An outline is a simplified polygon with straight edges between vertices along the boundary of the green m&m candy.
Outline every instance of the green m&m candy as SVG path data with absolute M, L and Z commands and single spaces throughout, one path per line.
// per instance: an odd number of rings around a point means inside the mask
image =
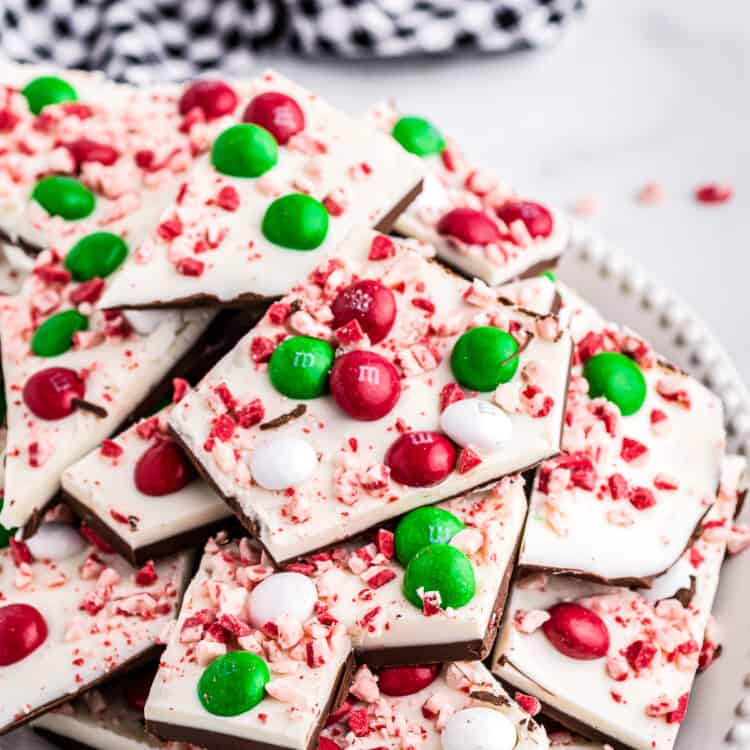
M 32 80 L 21 90 L 27 101 L 29 108 L 33 114 L 38 115 L 45 106 L 79 99 L 74 88 L 65 80 L 55 76 L 42 76 Z
M 317 248 L 323 243 L 328 233 L 329 221 L 328 211 L 322 203 L 314 198 L 303 194 L 292 193 L 281 197 L 272 202 L 266 211 L 262 224 L 263 235 L 271 242 L 291 250 L 309 251 Z
M 539 275 L 548 279 L 555 284 L 556 280 L 556 276 L 554 272 L 550 270 L 548 270 L 543 272 Z
M 395 532 L 395 549 L 396 555 L 401 564 L 406 566 L 416 554 L 425 547 L 432 544 L 448 544 L 453 537 L 464 528 L 464 523 L 455 515 L 441 508 L 435 507 L 422 507 L 408 513 L 399 523 Z
M 392 131 L 392 135 L 404 149 L 418 156 L 423 157 L 433 155 L 439 155 L 445 148 L 446 144 L 443 135 L 426 119 L 413 116 L 404 116 L 397 121 Z
M 407 566 L 403 582 L 403 594 L 415 607 L 422 608 L 422 600 L 417 592 L 421 589 L 425 592 L 439 591 L 442 608 L 458 608 L 464 606 L 473 598 L 476 588 L 475 577 L 472 563 L 464 553 L 455 547 L 445 544 L 432 544 L 420 550 L 411 560 Z
M 451 368 L 454 376 L 460 384 L 475 391 L 484 392 L 492 391 L 501 383 L 505 383 L 511 380 L 515 374 L 519 363 L 519 358 L 515 356 L 518 351 L 518 343 L 512 335 L 495 327 L 481 326 L 465 332 L 455 343 L 451 357 Z
M 75 310 L 71 309 L 53 315 L 40 325 L 32 337 L 31 346 L 32 350 L 37 356 L 50 357 L 59 355 L 71 348 L 74 333 L 88 329 L 88 318 Z
M 49 214 L 71 220 L 75 220 L 84 218 L 91 214 L 95 208 L 96 200 L 93 193 L 75 179 L 61 176 L 49 176 L 41 179 L 35 187 L 32 193 L 32 199 L 38 202 Z
M 236 716 L 252 709 L 264 698 L 266 684 L 270 681 L 270 671 L 265 661 L 254 653 L 243 651 L 235 651 L 226 654 L 212 662 L 204 671 L 198 683 L 198 696 L 202 705 L 209 713 L 220 716 Z
M 645 378 L 639 367 L 632 359 L 618 352 L 602 352 L 590 358 L 585 364 L 583 373 L 589 385 L 589 394 L 591 398 L 604 397 L 618 406 L 623 416 L 628 416 L 637 412 L 642 406 L 646 398 L 647 386 Z
M 256 124 L 236 124 L 224 131 L 215 139 L 211 152 L 211 161 L 215 169 L 221 173 L 235 177 L 256 178 L 271 169 L 278 162 L 278 145 L 271 133 Z
M 80 239 L 67 254 L 65 260 L 65 268 L 70 271 L 75 281 L 85 281 L 95 278 L 106 278 L 119 267 L 128 254 L 128 247 L 124 240 L 119 236 L 109 232 L 95 232 Z
M 272 355 L 269 364 L 269 376 L 275 388 L 289 398 L 308 399 L 319 397 L 327 391 L 330 371 L 333 363 L 334 353 L 330 344 L 323 340 L 305 336 L 296 336 L 285 339 L 277 346 Z

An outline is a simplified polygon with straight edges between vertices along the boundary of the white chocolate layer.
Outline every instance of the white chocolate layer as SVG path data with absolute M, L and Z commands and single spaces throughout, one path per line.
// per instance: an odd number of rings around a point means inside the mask
M 257 524 L 260 540 L 278 563 L 347 538 L 416 507 L 462 493 L 531 466 L 558 452 L 571 346 L 569 335 L 558 332 L 556 318 L 540 319 L 497 302 L 497 293 L 479 282 L 471 285 L 403 247 L 384 260 L 367 260 L 372 241 L 380 242 L 380 236 L 363 229 L 351 233 L 337 257 L 322 264 L 324 282 L 316 283 L 315 276 L 292 291 L 236 346 L 170 414 L 169 423 L 225 497 L 236 499 L 245 518 Z M 396 290 L 397 318 L 389 337 L 369 348 L 396 363 L 402 374 L 400 399 L 388 416 L 368 423 L 347 417 L 330 395 L 305 401 L 306 414 L 272 430 L 235 428 L 229 443 L 209 439 L 215 420 L 227 410 L 219 394 L 225 387 L 241 405 L 260 398 L 267 420 L 291 412 L 298 403 L 278 393 L 269 380 L 266 363 L 251 360 L 251 347 L 266 341 L 272 348 L 278 334 L 303 333 L 336 341 L 328 323 L 329 307 L 338 290 L 349 285 L 354 276 L 379 280 Z M 413 488 L 387 481 L 376 490 L 366 491 L 364 473 L 371 468 L 382 473 L 386 451 L 403 431 L 439 430 L 441 389 L 455 383 L 450 367 L 450 354 L 457 337 L 471 326 L 491 324 L 530 338 L 528 346 L 519 353 L 519 366 L 513 379 L 493 393 L 479 394 L 484 399 L 496 398 L 511 420 L 514 437 L 505 449 L 481 456 L 480 464 L 464 474 L 454 471 L 437 486 Z M 287 493 L 265 490 L 251 482 L 249 460 L 255 445 L 280 436 L 294 436 L 308 441 L 320 455 L 316 473 L 290 497 Z M 289 310 L 292 302 L 303 306 L 277 324 L 273 322 L 280 309 Z M 523 393 L 532 386 L 538 387 L 537 397 L 524 402 Z M 411 302 L 434 304 L 434 315 Z
M 556 212 L 552 212 L 553 230 L 549 236 L 534 238 L 518 227 L 513 239 L 486 246 L 470 246 L 440 234 L 437 230 L 437 224 L 448 211 L 458 207 L 466 207 L 485 211 L 488 216 L 497 221 L 494 208 L 509 200 L 519 199 L 517 193 L 491 173 L 480 169 L 465 158 L 457 144 L 448 138 L 444 158 L 441 154 L 422 157 L 429 170 L 424 179 L 423 191 L 399 218 L 395 226 L 399 233 L 434 246 L 440 259 L 469 277 L 477 277 L 492 286 L 505 283 L 524 274 L 531 268 L 547 262 L 549 266 L 554 265 L 568 243 L 569 227 L 565 218 Z M 383 103 L 374 107 L 368 118 L 381 130 L 390 135 L 401 114 L 389 103 Z
M 722 402 L 696 380 L 660 361 L 647 344 L 628 331 L 604 322 L 591 307 L 563 289 L 563 317 L 567 317 L 579 352 L 572 371 L 563 444 L 565 454 L 542 465 L 537 475 L 520 558 L 521 565 L 567 571 L 578 571 L 612 581 L 653 577 L 671 567 L 684 551 L 696 526 L 712 504 L 718 482 L 725 439 Z M 611 351 L 632 349 L 647 383 L 646 401 L 634 415 L 622 416 L 616 405 L 603 399 L 590 400 L 579 355 L 592 351 L 590 342 L 601 336 Z M 627 456 L 629 441 L 635 441 L 648 450 L 642 457 Z M 656 504 L 639 509 L 635 491 Z M 612 487 L 620 479 L 628 488 L 623 492 Z M 587 480 L 575 477 L 588 472 Z
M 0 580 L 1 606 L 22 603 L 35 607 L 46 620 L 48 631 L 47 639 L 28 656 L 12 665 L 0 667 L 0 732 L 41 707 L 72 695 L 155 646 L 163 629 L 175 616 L 180 597 L 190 566 L 190 556 L 185 554 L 166 559 L 155 566 L 156 578 L 149 584 L 140 585 L 135 582 L 136 571 L 119 556 L 86 546 L 81 552 L 69 558 L 55 562 L 41 560 L 16 566 L 8 549 L 0 551 Z
M 158 497 L 148 496 L 139 491 L 135 483 L 134 474 L 138 461 L 146 451 L 165 436 L 161 428 L 165 423 L 169 407 L 158 414 L 128 429 L 113 439 L 123 452 L 114 460 L 103 454 L 101 448 L 97 448 L 66 470 L 62 477 L 62 487 L 91 511 L 133 550 L 172 538 L 231 516 L 228 506 L 198 477 L 178 492 Z M 149 437 L 146 428 L 153 425 L 154 433 Z
M 456 712 L 466 708 L 483 707 L 497 710 L 515 726 L 517 738 L 513 750 L 546 750 L 550 745 L 544 729 L 540 726 L 512 700 L 481 662 L 452 662 L 445 665 L 434 682 L 416 693 L 401 697 L 390 697 L 378 692 L 372 696 L 373 700 L 352 700 L 351 712 L 365 710 L 368 718 L 368 733 L 360 738 L 348 729 L 347 719 L 350 713 L 324 730 L 322 736 L 335 742 L 343 750 L 361 750 L 419 748 L 423 750 L 443 750 L 441 731 L 450 717 Z
M 684 556 L 695 569 L 696 591 L 687 609 L 673 598 L 653 605 L 635 592 L 561 576 L 527 579 L 514 587 L 506 618 L 495 650 L 493 672 L 514 686 L 533 695 L 550 706 L 596 730 L 636 750 L 670 750 L 674 744 L 698 664 L 732 524 L 737 498 L 737 488 L 745 463 L 743 458 L 731 457 L 726 460 L 722 488 L 701 535 Z M 543 612 L 560 601 L 576 601 L 593 610 L 604 620 L 611 638 L 607 658 L 584 661 L 571 659 L 558 652 L 539 629 L 524 634 L 518 624 L 531 613 Z M 627 648 L 638 639 L 656 648 L 649 666 L 636 670 L 626 657 Z
M 339 245 L 353 225 L 376 226 L 421 182 L 423 165 L 382 134 L 335 109 L 318 96 L 270 71 L 243 89 L 238 116 L 253 97 L 266 91 L 282 92 L 294 98 L 305 114 L 305 129 L 279 148 L 277 165 L 257 179 L 223 175 L 214 168 L 208 154 L 197 159 L 177 203 L 163 211 L 162 222 L 177 217 L 182 228 L 178 236 L 169 240 L 157 231 L 136 250 L 143 262 L 122 269 L 104 298 L 104 305 L 113 308 L 181 302 L 197 296 L 208 296 L 225 303 L 249 294 L 270 297 L 281 296 L 309 273 L 323 257 Z M 323 244 L 311 251 L 293 251 L 270 242 L 261 231 L 262 218 L 272 201 L 285 194 L 302 192 L 322 201 L 329 197 L 342 207 L 343 212 L 329 210 L 329 228 Z M 222 188 L 233 189 L 240 205 L 226 210 L 214 200 Z M 200 275 L 186 275 L 178 271 L 179 262 L 184 259 L 204 264 Z M 210 249 L 196 252 L 196 243 L 209 241 Z M 239 116 L 225 126 L 241 122 Z

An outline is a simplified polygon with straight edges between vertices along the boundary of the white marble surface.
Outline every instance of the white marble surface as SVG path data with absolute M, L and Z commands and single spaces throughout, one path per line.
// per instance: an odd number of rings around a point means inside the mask
M 717 334 L 746 378 L 750 375 L 750 351 L 745 334 L 749 244 L 746 238 L 750 227 L 750 95 L 750 4 L 741 0 L 592 0 L 588 14 L 551 50 L 508 57 L 450 59 L 433 61 L 347 64 L 262 56 L 259 64 L 272 64 L 351 111 L 364 110 L 373 100 L 394 95 L 405 110 L 431 117 L 447 131 L 461 138 L 469 151 L 521 190 L 567 208 L 581 195 L 597 195 L 602 207 L 590 221 L 593 228 L 640 262 L 693 306 Z M 704 181 L 728 181 L 737 189 L 734 201 L 722 206 L 699 206 L 692 198 L 692 187 Z M 643 206 L 634 199 L 639 188 L 650 179 L 663 183 L 668 195 L 660 206 Z

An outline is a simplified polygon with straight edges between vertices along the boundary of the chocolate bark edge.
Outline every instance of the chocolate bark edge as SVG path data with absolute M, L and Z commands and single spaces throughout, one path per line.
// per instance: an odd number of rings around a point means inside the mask
M 112 679 L 123 675 L 154 660 L 163 650 L 164 646 L 160 644 L 154 644 L 139 654 L 135 655 L 107 673 L 79 687 L 73 692 L 52 700 L 39 707 L 33 709 L 22 717 L 0 728 L 0 737 L 22 726 L 55 708 L 79 697 L 84 693 Z
M 556 576 L 569 576 L 593 583 L 635 589 L 651 589 L 652 581 L 661 574 L 655 574 L 651 576 L 640 576 L 608 578 L 576 568 L 557 568 L 543 565 L 525 564 L 519 564 L 519 577 L 541 573 Z
M 281 296 L 266 296 L 248 292 L 237 296 L 229 300 L 225 300 L 212 294 L 204 293 L 197 293 L 182 297 L 166 300 L 158 300 L 146 303 L 124 304 L 102 309 L 116 311 L 141 310 L 180 309 L 203 308 L 217 308 L 221 310 L 231 310 L 244 309 L 256 307 L 265 309 L 272 303 L 278 300 Z
M 201 747 L 205 750 L 289 750 L 288 746 L 282 746 L 199 728 L 146 719 L 146 730 L 166 741 L 186 742 Z M 320 734 L 325 726 L 329 713 L 337 709 L 347 696 L 354 670 L 354 660 L 350 654 L 337 675 L 335 687 L 331 692 L 328 701 L 321 711 L 318 723 L 312 732 L 305 750 L 316 750 Z
M 624 743 L 572 716 L 553 706 L 536 696 L 540 702 L 542 709 L 542 716 L 551 719 L 571 731 L 589 740 L 611 746 L 615 750 L 634 750 L 633 746 Z M 515 686 L 507 679 L 495 675 L 509 693 L 516 690 Z M 522 674 L 511 662 L 503 657 L 503 661 Z
M 212 536 L 224 530 L 231 534 L 239 525 L 234 518 L 230 515 L 192 529 L 185 530 L 146 545 L 133 547 L 128 541 L 87 506 L 68 491 L 62 489 L 61 494 L 62 502 L 72 509 L 75 514 L 91 528 L 120 555 L 135 567 L 140 567 L 150 560 L 162 558 L 184 550 L 201 546 Z
M 743 489 L 738 495 L 734 516 L 735 520 L 739 518 L 743 511 L 749 490 Z
M 27 255 L 34 258 L 43 252 L 44 248 L 27 240 L 18 234 L 14 239 L 8 232 L 1 228 L 0 229 L 0 242 L 5 243 L 20 249 Z
M 423 190 L 423 181 L 421 178 L 418 183 L 405 194 L 378 222 L 374 227 L 374 230 L 386 234 L 390 232 L 399 216 L 404 212 Z
M 559 262 L 567 247 L 564 247 L 558 254 L 550 258 L 538 261 L 519 273 L 503 281 L 491 286 L 492 289 L 497 289 L 507 284 L 530 279 L 541 275 L 546 271 L 551 271 L 557 268 Z M 436 255 L 434 259 L 438 264 L 450 271 L 464 280 L 471 281 L 478 277 L 463 270 L 456 265 Z M 392 236 L 402 239 L 413 239 L 399 232 L 394 232 Z M 558 311 L 562 303 L 562 298 L 558 294 L 556 297 Z M 549 314 L 554 314 L 551 310 Z M 514 304 L 509 301 L 509 304 Z

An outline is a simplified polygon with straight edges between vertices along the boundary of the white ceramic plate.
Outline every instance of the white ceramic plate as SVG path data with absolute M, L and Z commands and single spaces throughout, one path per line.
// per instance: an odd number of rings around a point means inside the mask
M 702 381 L 720 395 L 725 405 L 730 451 L 750 455 L 750 395 L 730 359 L 699 317 L 673 293 L 605 243 L 590 236 L 581 224 L 574 224 L 570 247 L 559 268 L 559 276 L 611 320 L 626 324 L 649 340 L 657 351 Z M 699 676 L 691 695 L 691 705 L 676 746 L 677 750 L 750 750 L 750 606 L 747 599 L 750 552 L 726 563 L 714 612 L 721 627 L 724 647 L 721 657 L 706 673 Z M 29 730 L 23 728 L 0 741 L 1 750 L 48 750 L 51 746 Z M 742 515 L 750 520 L 750 501 Z

